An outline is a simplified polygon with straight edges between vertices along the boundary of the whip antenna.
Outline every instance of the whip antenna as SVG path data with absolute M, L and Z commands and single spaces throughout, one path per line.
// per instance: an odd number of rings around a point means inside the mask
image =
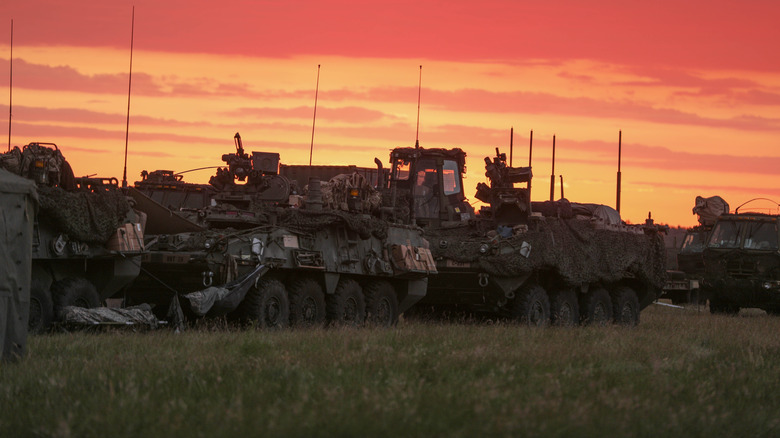
M 122 185 L 123 188 L 127 188 L 127 161 L 128 147 L 129 131 L 130 109 L 131 84 L 132 82 L 132 64 L 133 52 L 134 30 L 134 5 L 132 9 L 131 32 L 131 39 L 130 62 L 129 74 L 128 89 L 127 119 L 126 126 L 126 139 L 124 159 L 124 165 Z
M 12 109 L 12 85 L 13 63 L 13 18 L 11 21 L 11 36 L 10 59 L 9 92 L 9 120 L 8 143 L 8 150 L 10 153 L 11 137 L 11 131 Z
M 554 170 L 555 166 L 555 140 L 556 138 L 554 134 L 553 137 L 552 160 L 552 169 L 550 177 L 550 202 L 554 201 L 554 196 L 555 176 Z
M 418 96 L 417 120 L 415 148 L 419 148 L 419 130 L 420 110 L 421 88 L 421 83 L 422 65 L 420 65 L 419 68 L 419 73 Z
M 322 66 L 318 64 L 317 77 L 316 81 L 315 96 L 314 110 L 312 128 L 311 144 L 310 149 L 310 155 L 309 166 L 311 169 L 313 150 L 314 135 L 315 129 L 316 115 L 318 95 L 319 78 L 320 74 L 320 68 Z
M 533 140 L 533 130 L 530 130 L 529 147 L 529 159 L 528 164 L 529 170 L 532 166 L 532 162 Z M 528 186 L 529 200 L 530 201 L 531 190 L 532 182 L 532 178 L 529 178 Z
M 513 140 L 514 136 L 513 131 L 513 127 L 510 127 L 510 151 L 509 166 L 512 167 L 513 151 Z
M 621 176 L 622 178 L 621 169 L 622 142 L 622 129 L 619 132 L 619 143 L 618 160 L 617 183 L 616 206 L 616 211 L 620 214 L 621 204 Z

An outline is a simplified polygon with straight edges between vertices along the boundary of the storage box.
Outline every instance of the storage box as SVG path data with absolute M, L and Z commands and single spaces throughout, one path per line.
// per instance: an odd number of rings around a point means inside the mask
M 415 247 L 410 244 L 404 245 L 392 245 L 391 250 L 393 261 L 399 269 L 418 272 L 429 272 L 433 273 L 437 272 L 435 264 L 430 250 L 422 247 Z
M 142 227 L 140 223 L 133 224 L 125 224 L 117 229 L 107 243 L 107 249 L 111 251 L 117 251 L 124 252 L 135 251 L 135 252 L 144 250 L 144 245 Z

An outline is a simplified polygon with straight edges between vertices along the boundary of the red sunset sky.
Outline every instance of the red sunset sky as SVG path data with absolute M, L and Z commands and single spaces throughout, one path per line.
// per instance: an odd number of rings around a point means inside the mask
M 468 195 L 472 201 L 475 185 L 484 179 L 483 157 L 493 155 L 496 146 L 508 153 L 510 126 L 515 128 L 515 165 L 527 163 L 529 130 L 534 130 L 535 201 L 548 197 L 552 136 L 556 135 L 556 174 L 563 175 L 567 199 L 615 205 L 618 131 L 623 130 L 623 218 L 635 223 L 643 221 L 650 210 L 657 222 L 688 226 L 697 223 L 691 212 L 695 196 L 721 195 L 734 207 L 752 198 L 765 197 L 780 201 L 780 85 L 780 2 L 766 1 L 422 1 L 86 1 L 4 0 L 0 6 L 0 110 L 2 150 L 7 149 L 11 24 L 13 19 L 13 94 L 11 146 L 37 141 L 58 143 L 78 175 L 122 176 L 127 102 L 131 12 L 135 5 L 135 31 L 127 177 L 132 185 L 143 169 L 183 170 L 219 164 L 222 153 L 234 152 L 232 137 L 239 130 L 248 151 L 280 151 L 284 164 L 308 163 L 317 65 L 321 65 L 313 163 L 373 166 L 374 156 L 386 163 L 391 148 L 414 145 L 419 65 L 423 65 L 419 143 L 425 147 L 461 147 L 469 154 Z M 189 181 L 202 182 L 208 179 L 209 171 L 186 174 Z M 774 203 L 762 202 L 756 208 L 776 207 Z

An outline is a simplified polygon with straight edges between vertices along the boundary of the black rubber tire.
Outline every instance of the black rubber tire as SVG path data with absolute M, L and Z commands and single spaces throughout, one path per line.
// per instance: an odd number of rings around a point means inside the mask
M 287 327 L 289 323 L 290 308 L 287 293 L 282 282 L 276 279 L 261 279 L 257 284 L 250 289 L 238 309 L 241 316 L 244 321 L 255 325 L 255 327 L 265 329 L 281 329 Z
M 33 281 L 30 291 L 30 307 L 28 323 L 28 333 L 33 334 L 40 334 L 50 329 L 53 320 L 54 312 L 53 302 L 50 291 L 41 284 L 37 284 Z
M 375 281 L 368 284 L 364 291 L 366 298 L 366 321 L 369 325 L 381 327 L 391 327 L 397 324 L 399 316 L 398 310 L 399 306 L 397 296 L 394 288 L 388 281 Z
M 289 295 L 290 323 L 293 327 L 314 327 L 323 325 L 326 318 L 326 309 L 325 296 L 319 284 L 312 279 L 306 278 L 302 278 L 292 281 L 288 288 Z
M 343 326 L 351 326 L 356 327 L 364 324 L 366 316 L 366 302 L 360 285 L 354 280 L 342 278 L 333 294 L 326 297 L 326 306 L 328 323 L 332 325 Z
M 578 325 L 580 320 L 580 316 L 578 298 L 576 293 L 573 289 L 565 288 L 556 291 L 550 295 L 550 317 L 552 325 L 569 327 Z
M 613 291 L 612 298 L 612 306 L 613 320 L 616 324 L 631 327 L 638 325 L 640 316 L 639 302 L 636 292 L 631 288 L 624 286 L 620 286 Z
M 550 324 L 550 303 L 549 298 L 544 288 L 538 285 L 531 285 L 522 288 L 517 294 L 511 309 L 511 317 L 522 324 L 540 327 Z
M 582 298 L 580 305 L 581 313 L 581 323 L 584 325 L 591 325 L 604 326 L 612 322 L 613 312 L 613 308 L 611 298 L 606 289 L 599 287 L 593 287 Z
M 84 278 L 71 277 L 55 282 L 51 288 L 51 293 L 53 300 L 53 305 L 54 313 L 58 319 L 63 309 L 68 306 L 72 306 L 86 308 L 95 308 L 101 305 L 99 296 L 93 284 Z

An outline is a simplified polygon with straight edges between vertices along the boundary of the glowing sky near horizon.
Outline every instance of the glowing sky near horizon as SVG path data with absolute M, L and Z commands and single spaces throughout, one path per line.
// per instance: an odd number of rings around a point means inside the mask
M 463 1 L 150 1 L 6 1 L 0 5 L 0 116 L 8 120 L 11 20 L 14 26 L 12 146 L 36 141 L 57 143 L 78 175 L 123 176 L 132 6 L 136 7 L 127 174 L 132 185 L 142 170 L 167 169 L 177 171 L 221 164 L 220 155 L 234 151 L 232 135 L 240 131 L 247 151 L 278 151 L 286 164 L 308 164 L 317 68 L 321 64 L 313 163 L 371 166 L 376 156 L 386 163 L 391 148 L 415 144 L 419 65 L 423 65 L 419 138 L 423 147 L 460 147 L 468 153 L 467 195 L 473 202 L 476 183 L 484 180 L 483 157 L 493 155 L 496 147 L 509 153 L 510 127 L 514 127 L 514 165 L 527 164 L 529 133 L 533 129 L 534 201 L 549 198 L 552 139 L 556 135 L 555 175 L 563 175 L 566 199 L 615 205 L 618 133 L 622 129 L 622 216 L 631 222 L 642 222 L 650 211 L 657 222 L 688 226 L 697 223 L 691 212 L 696 195 L 724 197 L 734 207 L 754 197 L 780 200 L 780 59 L 778 55 L 780 3 L 772 1 Z M 205 182 L 209 171 L 186 174 L 189 181 Z

